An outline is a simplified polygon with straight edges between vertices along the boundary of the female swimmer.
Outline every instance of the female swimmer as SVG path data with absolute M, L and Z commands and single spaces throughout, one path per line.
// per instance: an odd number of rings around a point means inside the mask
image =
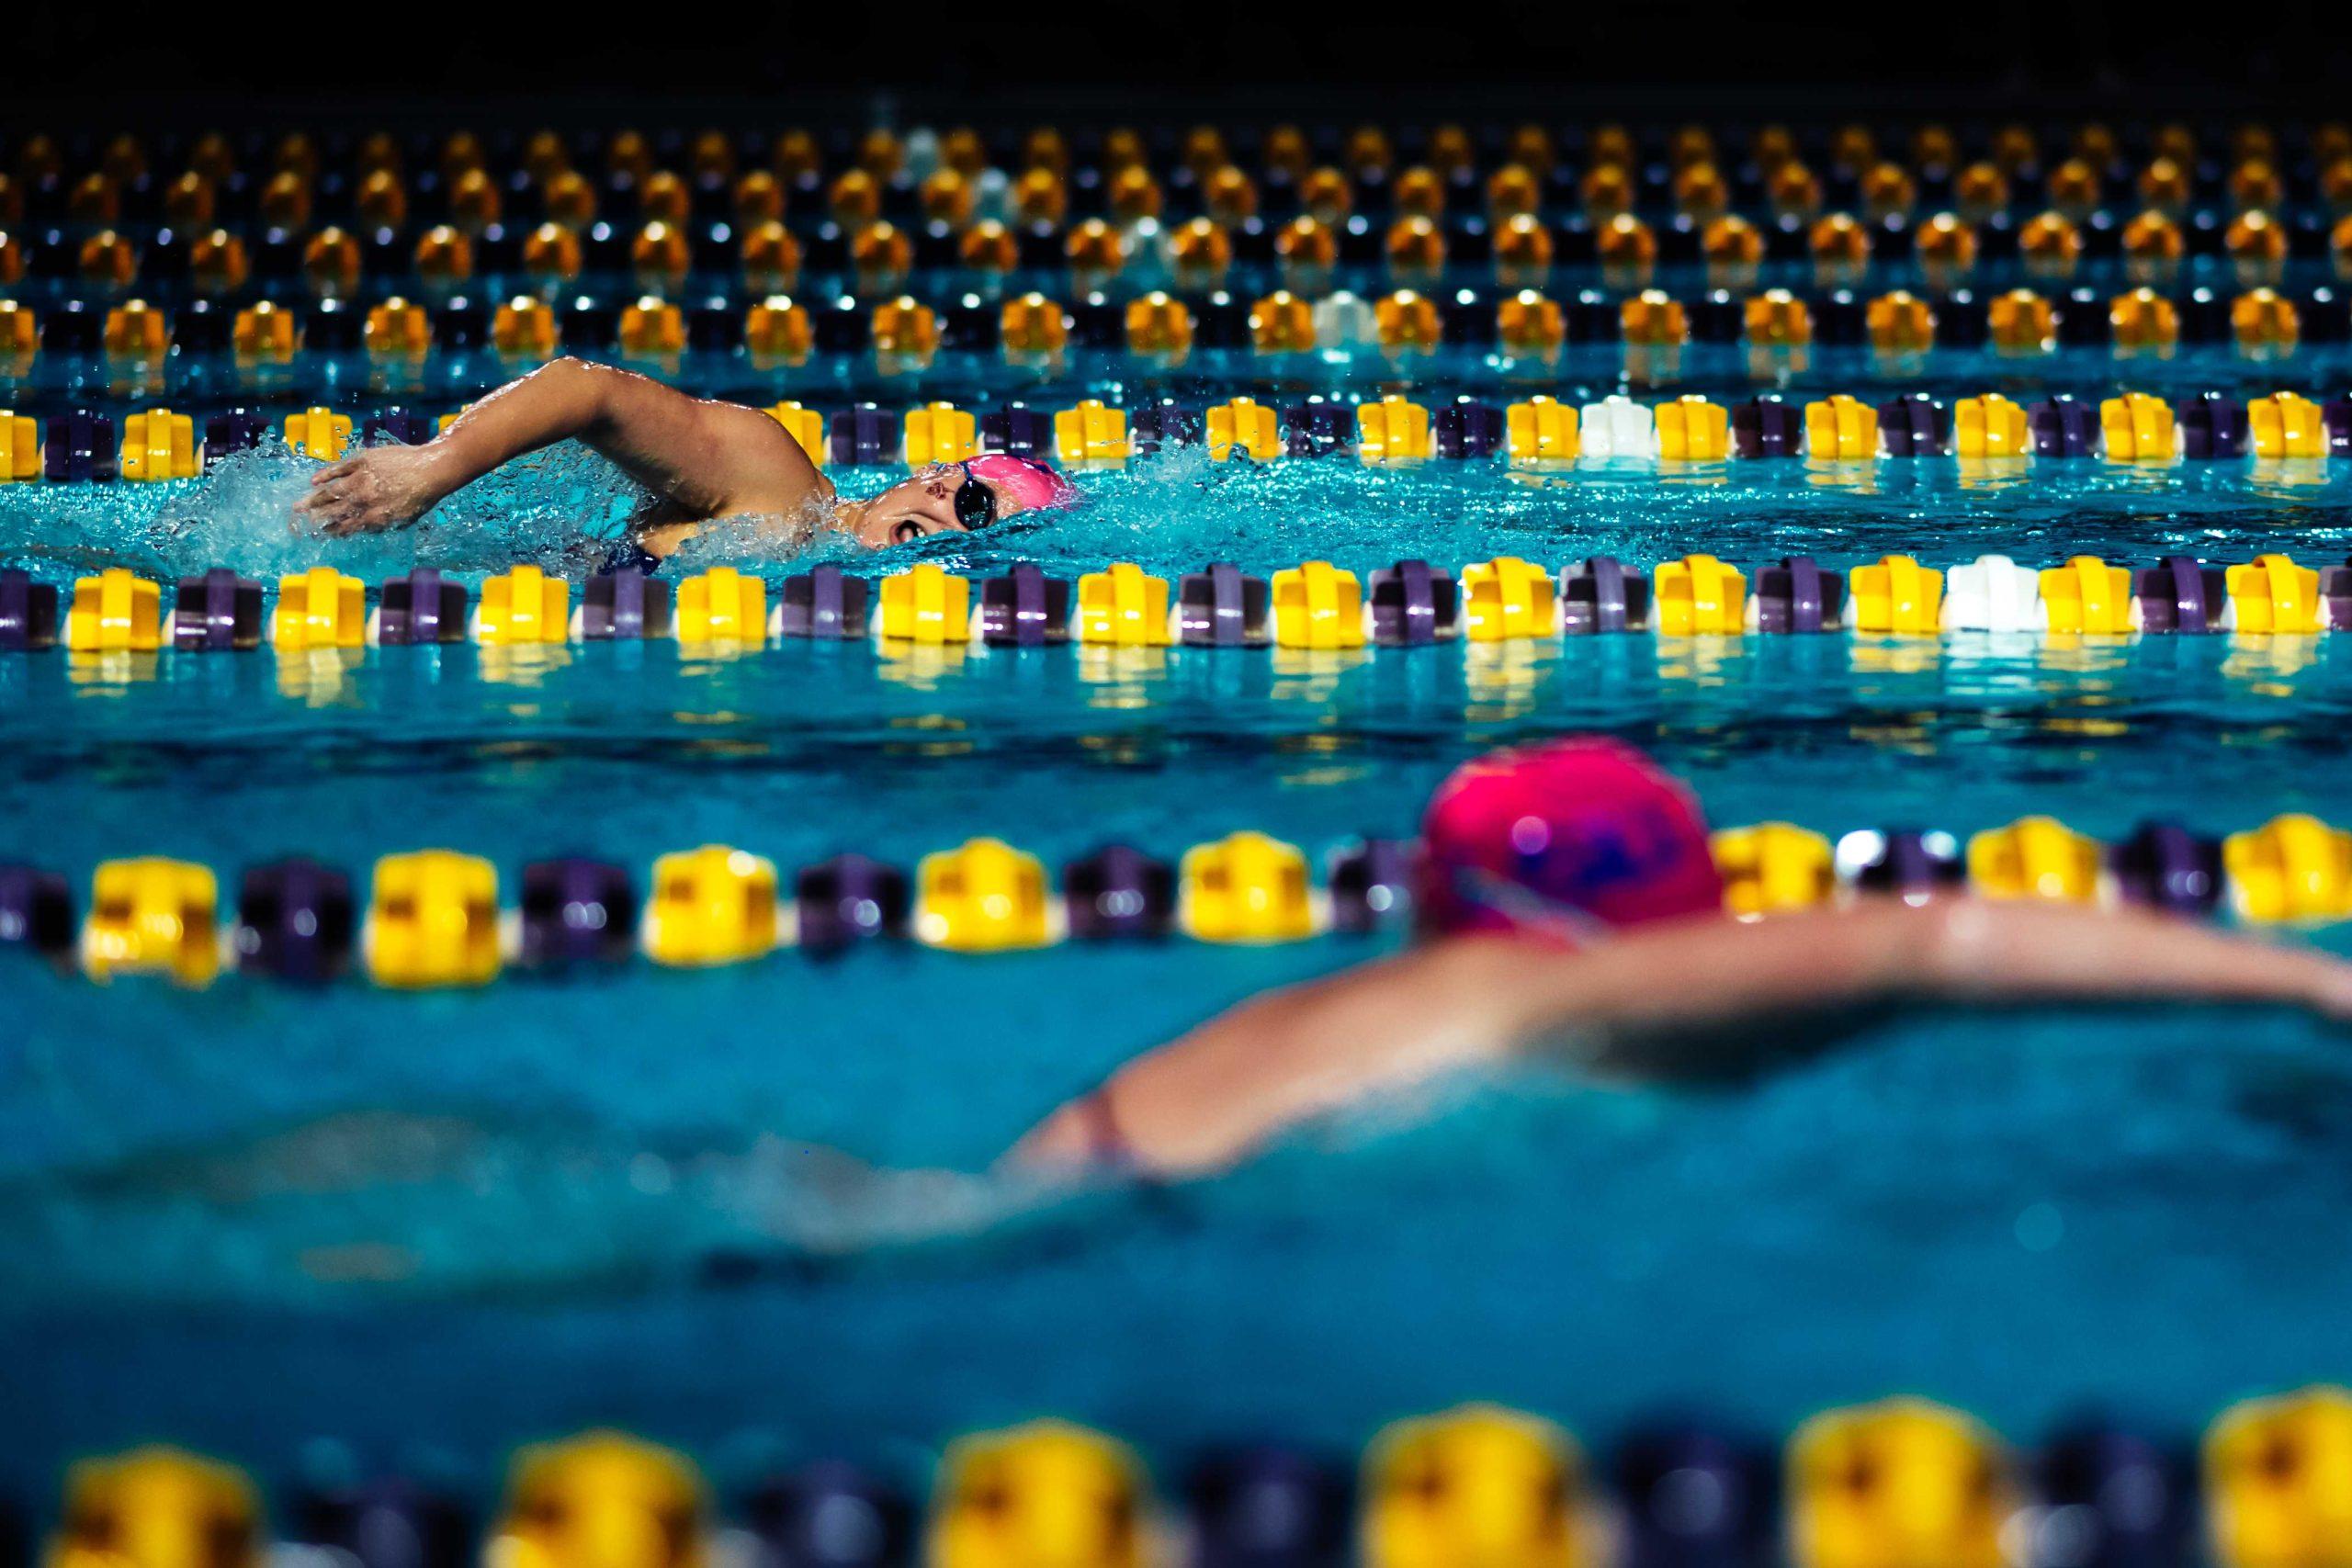
M 466 484 L 519 456 L 574 437 L 606 457 L 653 493 L 656 506 L 634 531 L 639 548 L 656 561 L 708 519 L 747 515 L 776 520 L 783 526 L 831 526 L 872 548 L 908 543 L 931 534 L 971 530 L 1020 513 L 1068 505 L 1077 491 L 1047 464 L 999 454 L 930 467 L 867 501 L 844 500 L 778 422 L 752 407 L 694 398 L 628 371 L 568 358 L 549 364 L 479 400 L 428 444 L 368 447 L 322 469 L 295 511 L 333 536 L 405 526 Z
M 1612 742 L 1577 739 L 1492 757 L 1464 767 L 1439 789 L 1425 819 L 1418 942 L 1408 953 L 1246 1002 L 1118 1070 L 1103 1086 L 1057 1111 L 1017 1145 L 1008 1163 L 1035 1170 L 1100 1167 L 1169 1176 L 1229 1167 L 1286 1127 L 1378 1092 L 1408 1087 L 1451 1070 L 1532 1058 L 1561 1060 L 1597 1076 L 1694 1079 L 1746 1077 L 1826 1044 L 1842 1015 L 1900 1000 L 2273 1003 L 2352 1017 L 2352 966 L 2322 953 L 2224 933 L 2159 913 L 1951 897 L 1915 905 L 1888 896 L 1744 924 L 1721 918 L 1722 890 L 1695 799 L 1638 754 Z

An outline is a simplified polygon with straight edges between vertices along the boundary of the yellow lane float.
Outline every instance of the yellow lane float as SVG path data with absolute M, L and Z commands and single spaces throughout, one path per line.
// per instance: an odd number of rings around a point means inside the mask
M 376 984 L 405 989 L 481 985 L 494 979 L 502 967 L 496 872 L 487 860 L 446 850 L 430 850 L 385 856 L 377 863 L 369 908 L 363 929 L 362 944 L 367 970 Z
M 496 353 L 503 357 L 523 361 L 551 359 L 558 346 L 559 333 L 554 312 L 546 301 L 528 296 L 518 296 L 499 303 L 492 321 L 492 344 Z
M 1627 298 L 1620 307 L 1620 335 L 1624 344 L 1651 348 L 1671 347 L 1685 343 L 1689 337 L 1687 311 L 1681 304 L 1661 290 L 1650 289 Z
M 369 308 L 363 326 L 363 343 L 369 358 L 380 361 L 422 360 L 428 355 L 433 340 L 432 317 L 422 304 L 396 296 Z
M 2160 398 L 2134 392 L 2101 400 L 2100 416 L 2107 459 L 2117 462 L 2154 463 L 2172 461 L 2177 455 L 2177 429 L 2172 409 Z
M 66 647 L 76 652 L 153 652 L 160 646 L 162 619 L 159 586 L 121 568 L 110 568 L 96 577 L 77 578 L 67 619 Z
M 928 1562 L 935 1568 L 1143 1568 L 1149 1555 L 1146 1494 L 1140 1467 L 1125 1449 L 1095 1432 L 1059 1421 L 1040 1421 L 1012 1429 L 962 1438 L 950 1446 L 943 1459 L 930 1532 Z
M 123 480 L 157 481 L 191 478 L 200 473 L 201 464 L 191 417 L 160 408 L 130 414 L 124 420 L 119 470 Z
M 968 579 L 948 572 L 935 563 L 923 562 L 885 579 L 879 586 L 878 610 L 874 621 L 875 635 L 885 639 L 931 645 L 961 643 L 968 637 L 970 584 Z
M 200 987 L 211 982 L 220 965 L 217 923 L 217 883 L 209 867 L 158 856 L 102 862 L 94 874 L 90 908 L 81 934 L 81 965 L 92 978 L 103 982 L 118 975 L 163 975 L 183 985 Z
M 1472 641 L 1487 642 L 1555 637 L 1560 632 L 1555 581 L 1544 568 L 1517 558 L 1504 557 L 1464 566 L 1460 580 L 1463 595 L 1463 634 Z
M 1269 461 L 1279 456 L 1282 449 L 1274 410 L 1248 398 L 1238 398 L 1208 408 L 1205 418 L 1205 438 L 1212 461 L 1227 461 L 1237 452 L 1254 460 Z
M 2234 905 L 2242 919 L 2265 923 L 2323 923 L 2352 917 L 2352 835 L 2305 814 L 2284 814 L 2258 828 L 2229 836 L 2223 843 L 2223 863 Z M 2352 1535 L 2345 1542 L 2352 1550 Z
M 1575 461 L 1580 451 L 1578 410 L 1544 395 L 1510 404 L 1506 412 L 1506 443 L 1509 458 L 1516 464 L 1566 463 Z
M 1923 567 L 1910 556 L 1888 555 L 1874 564 L 1856 567 L 1850 575 L 1850 612 L 1854 629 L 1866 633 L 1910 636 L 1934 636 L 1940 628 L 1944 576 L 1941 571 Z
M 1062 462 L 1073 465 L 1125 462 L 1131 454 L 1127 418 L 1124 410 L 1107 405 L 1100 399 L 1089 399 L 1055 414 L 1056 444 Z
M 1432 457 L 1433 446 L 1430 417 L 1427 407 L 1399 396 L 1391 395 L 1358 407 L 1359 457 L 1365 462 L 1419 461 Z
M 241 364 L 284 364 L 291 360 L 298 347 L 299 329 L 292 312 L 264 299 L 239 311 L 232 325 L 232 343 L 233 355 Z
M 1778 911 L 1811 907 L 1827 902 L 1835 893 L 1837 883 L 1832 845 L 1825 836 L 1786 822 L 1770 822 L 1714 832 L 1710 842 L 1724 884 L 1725 910 L 1739 919 L 1751 919 Z
M 1988 330 L 1996 353 L 2009 356 L 2041 355 L 2055 347 L 2055 317 L 2050 299 L 2030 289 L 2017 288 L 1993 298 L 1987 308 Z
M 1500 1407 L 1471 1404 L 1446 1414 L 1393 1423 L 1374 1440 L 1364 1459 L 1362 1552 L 1365 1568 L 1581 1568 L 1593 1559 L 1585 1527 L 1587 1512 L 1580 1456 L 1567 1435 L 1548 1422 Z
M 1784 289 L 1770 289 L 1746 300 L 1743 310 L 1743 322 L 1747 339 L 1752 346 L 1772 349 L 1796 348 L 1812 343 L 1813 325 L 1807 304 Z
M 1313 306 L 1306 299 L 1287 290 L 1279 290 L 1253 303 L 1249 319 L 1253 348 L 1258 354 L 1266 355 L 1309 352 L 1316 346 L 1316 333 Z
M 1304 940 L 1315 932 L 1312 883 L 1305 855 L 1296 847 L 1258 832 L 1243 830 L 1216 842 L 1195 846 L 1184 854 L 1180 872 L 1178 919 L 1181 929 L 1199 941 L 1225 943 L 1264 943 Z
M 161 363 L 169 349 L 169 323 L 164 313 L 142 299 L 131 299 L 109 310 L 103 323 L 102 344 L 108 359 L 128 363 Z
M 2105 852 L 2098 842 L 2046 816 L 2029 816 L 2005 827 L 1983 830 L 1968 840 L 1967 863 L 1970 880 L 1978 892 L 1989 897 L 2090 903 L 2099 898 Z
M 2248 407 L 2248 427 L 2256 455 L 2265 458 L 2324 458 L 2330 455 L 2330 445 L 2319 404 L 2292 391 L 2283 391 L 2250 400 Z
M 2238 1404 L 2215 1421 L 2205 1436 L 2202 1457 L 2205 1506 L 2212 1559 L 2219 1568 L 2346 1568 L 2352 1557 L 2352 1393 L 2328 1385 Z
M 1287 649 L 1353 649 L 1365 645 L 1361 586 L 1354 573 L 1338 569 L 1325 561 L 1311 561 L 1275 573 L 1271 585 L 1276 645 Z
M 367 629 L 366 589 L 360 579 L 321 566 L 307 572 L 281 577 L 277 603 L 271 616 L 270 636 L 273 646 L 284 653 L 318 649 L 350 649 L 364 646 Z
M 978 449 L 977 421 L 972 413 L 946 401 L 937 401 L 909 411 L 904 419 L 904 447 L 906 463 L 918 468 L 935 463 L 957 462 L 973 457 Z
M 299 453 L 322 461 L 333 462 L 343 456 L 350 444 L 354 425 L 350 416 L 322 407 L 313 407 L 304 412 L 288 416 L 283 430 L 288 446 Z
M 686 1460 L 669 1450 L 615 1432 L 597 1432 L 522 1450 L 511 1468 L 503 1517 L 482 1558 L 504 1568 L 702 1568 L 707 1560 L 706 1524 L 707 1498 L 701 1481 Z
M 885 374 L 899 374 L 928 367 L 941 343 L 937 310 L 910 295 L 901 294 L 876 304 L 870 316 L 870 334 L 876 367 Z M 899 287 L 903 280 L 904 236 L 889 224 L 878 224 L 865 231 L 853 245 L 860 254 L 860 277 L 868 289 Z M 970 453 L 953 454 L 951 434 L 942 445 L 952 449 L 936 460 L 955 460 Z
M 1938 323 L 1932 309 L 1927 301 L 1902 289 L 1871 299 L 1865 310 L 1865 327 L 1872 350 L 1882 355 L 1921 354 L 1934 347 Z
M 1433 299 L 1413 289 L 1401 289 L 1379 299 L 1373 306 L 1375 328 L 1382 349 L 1392 355 L 1432 352 L 1442 344 L 1442 319 Z
M 2031 443 L 2025 409 L 1997 392 L 1958 400 L 1953 408 L 1954 452 L 1962 457 L 2020 457 L 2031 454 Z
M 248 1478 L 231 1467 L 170 1448 L 149 1447 L 115 1456 L 77 1461 L 68 1472 L 59 1531 L 45 1557 L 45 1568 L 259 1568 L 266 1554 L 259 1497 Z
M 1497 329 L 1500 345 L 1509 356 L 1546 359 L 1557 353 L 1566 342 L 1566 314 L 1558 302 L 1530 288 L 1506 297 L 1497 307 Z
M 680 644 L 761 645 L 765 642 L 767 621 L 766 585 L 763 580 L 723 565 L 682 580 L 677 586 L 674 609 L 675 634 Z
M 913 931 L 927 945 L 956 952 L 985 953 L 1043 946 L 1054 938 L 1045 868 L 1036 858 L 992 838 L 975 838 L 959 848 L 925 856 L 920 865 Z
M 2041 569 L 2037 579 L 2047 618 L 2047 629 L 2052 632 L 2099 635 L 2122 635 L 2132 631 L 2132 576 L 2127 569 L 2111 567 L 2097 557 L 2076 556 L 2061 567 Z
M 829 457 L 824 421 L 820 412 L 793 400 L 785 400 L 768 407 L 763 411 L 786 430 L 816 467 L 824 468 Z
M 1672 636 L 1713 634 L 1736 635 L 1744 632 L 1746 581 L 1737 570 L 1710 555 L 1694 554 L 1658 565 L 1655 577 L 1656 618 L 1659 633 Z
M 755 959 L 772 952 L 777 943 L 778 883 L 775 863 L 763 857 L 726 846 L 707 845 L 695 850 L 662 855 L 655 863 L 643 936 L 644 952 L 656 963 L 673 966 L 707 966 Z
M 1662 461 L 1721 461 L 1727 457 L 1729 439 L 1729 416 L 1727 409 L 1697 396 L 1685 396 L 1657 404 L 1655 412 L 1658 457 Z
M 32 417 L 0 410 L 0 483 L 33 480 L 41 476 L 41 437 L 38 421 Z
M 2020 1501 L 1996 1438 L 1968 1416 L 1923 1401 L 1903 1399 L 1824 1413 L 1804 1423 L 1787 1445 L 1786 1486 L 1792 1568 L 2006 1568 L 2001 1533 Z
M 2172 300 L 2150 288 L 2143 287 L 2115 297 L 2109 306 L 2110 342 L 2118 355 L 2146 355 L 2168 358 L 2177 346 L 2179 335 L 2178 311 Z
M 1126 345 L 1130 354 L 1155 358 L 1165 364 L 1180 363 L 1188 355 L 1193 345 L 1195 324 L 1190 308 L 1182 300 L 1159 290 L 1130 299 L 1125 310 L 1124 325 Z
M 548 576 L 535 565 L 518 565 L 507 572 L 485 579 L 473 617 L 474 639 L 486 646 L 512 646 L 561 644 L 569 636 L 570 586 L 565 579 Z
M 1849 395 L 1840 394 L 1808 403 L 1804 412 L 1807 455 L 1820 460 L 1854 461 L 1876 457 L 1879 450 L 1878 415 L 1874 408 Z
M 2227 567 L 2224 581 L 2234 630 L 2243 634 L 2313 635 L 2327 629 L 2316 570 L 2301 568 L 2282 553 L 2263 554 L 2253 562 Z
M 1170 588 L 1166 580 L 1145 572 L 1134 563 L 1119 562 L 1102 572 L 1082 574 L 1077 587 L 1076 640 L 1086 645 L 1130 647 L 1166 647 L 1173 641 L 1169 624 Z

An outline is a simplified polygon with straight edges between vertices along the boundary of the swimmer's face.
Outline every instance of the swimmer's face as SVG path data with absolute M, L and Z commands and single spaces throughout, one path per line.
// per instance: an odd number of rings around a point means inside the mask
M 996 497 L 996 517 L 1001 519 L 1029 509 L 1004 486 L 970 475 L 958 464 L 933 464 L 875 497 L 851 514 L 844 526 L 864 545 L 876 548 L 909 544 L 933 534 L 968 532 L 957 517 L 955 503 L 956 490 L 967 481 L 985 485 Z

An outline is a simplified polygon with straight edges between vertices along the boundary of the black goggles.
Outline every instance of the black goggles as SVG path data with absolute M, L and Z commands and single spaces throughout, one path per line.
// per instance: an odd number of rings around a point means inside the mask
M 992 525 L 998 519 L 998 498 L 993 489 L 971 475 L 967 465 L 957 464 L 965 477 L 953 495 L 953 507 L 957 522 L 969 531 Z

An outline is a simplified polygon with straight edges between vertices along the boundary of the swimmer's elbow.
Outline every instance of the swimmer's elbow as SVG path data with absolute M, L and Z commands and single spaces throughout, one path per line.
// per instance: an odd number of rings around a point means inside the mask
M 537 390 L 560 433 L 594 438 L 612 432 L 624 414 L 623 395 L 631 378 L 626 373 L 577 356 L 567 355 L 548 362 L 517 385 Z
M 547 363 L 534 377 L 544 380 L 579 408 L 585 424 L 601 423 L 610 416 L 611 369 L 576 356 L 567 355 Z
M 525 379 L 552 388 L 591 389 L 596 385 L 598 367 L 586 360 L 571 355 L 565 355 L 547 362 Z

